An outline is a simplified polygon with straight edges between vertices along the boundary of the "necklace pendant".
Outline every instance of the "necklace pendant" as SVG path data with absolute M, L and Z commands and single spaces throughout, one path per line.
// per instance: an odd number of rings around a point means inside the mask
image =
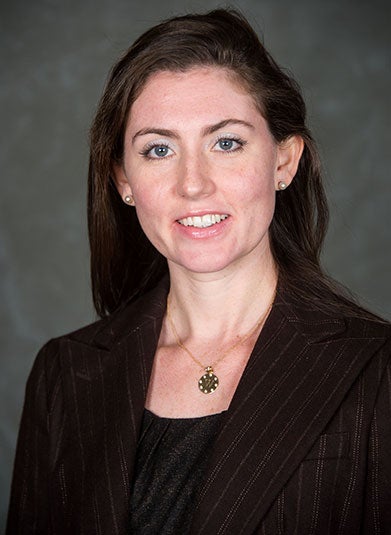
M 217 376 L 213 372 L 213 367 L 209 366 L 205 368 L 205 374 L 200 378 L 198 382 L 198 386 L 201 392 L 205 394 L 209 394 L 214 392 L 217 388 L 219 384 L 219 380 Z

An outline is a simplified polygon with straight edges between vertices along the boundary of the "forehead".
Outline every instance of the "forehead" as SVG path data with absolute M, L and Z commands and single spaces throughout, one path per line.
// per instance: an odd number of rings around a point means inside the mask
M 161 71 L 153 74 L 147 81 L 132 106 L 130 111 L 128 125 L 137 127 L 140 122 L 146 122 L 163 120 L 173 122 L 196 117 L 203 121 L 209 115 L 211 119 L 215 118 L 219 120 L 238 114 L 243 118 L 244 114 L 248 118 L 259 112 L 252 97 L 235 73 L 223 68 L 213 67 L 196 67 L 183 72 Z

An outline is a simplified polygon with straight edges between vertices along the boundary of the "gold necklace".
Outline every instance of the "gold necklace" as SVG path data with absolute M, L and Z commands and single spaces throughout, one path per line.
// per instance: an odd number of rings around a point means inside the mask
M 274 302 L 275 294 L 274 294 L 270 305 L 264 314 L 260 318 L 252 329 L 244 335 L 229 348 L 215 361 L 211 365 L 206 366 L 199 360 L 194 355 L 183 343 L 180 338 L 172 318 L 170 308 L 170 295 L 167 300 L 167 317 L 178 347 L 185 351 L 195 363 L 204 369 L 205 373 L 198 381 L 198 389 L 205 394 L 213 393 L 217 388 L 219 384 L 219 380 L 214 371 L 214 366 L 223 360 L 229 353 L 242 344 L 256 332 L 263 324 L 266 320 L 270 312 Z M 208 352 L 205 352 L 200 358 L 202 359 Z

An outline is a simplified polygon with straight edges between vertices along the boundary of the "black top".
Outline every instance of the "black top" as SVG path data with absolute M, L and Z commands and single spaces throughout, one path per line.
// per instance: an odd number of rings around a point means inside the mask
M 188 533 L 192 518 L 192 512 L 195 505 L 195 498 L 204 475 L 210 446 L 216 434 L 222 413 L 196 418 L 179 418 L 175 419 L 159 417 L 145 409 L 141 434 L 138 446 L 134 480 L 131 498 L 131 534 L 153 535 L 184 534 Z

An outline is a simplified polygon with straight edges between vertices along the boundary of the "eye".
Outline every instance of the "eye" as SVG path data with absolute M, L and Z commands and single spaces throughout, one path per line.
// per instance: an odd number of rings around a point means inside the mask
M 164 157 L 168 155 L 170 150 L 169 147 L 162 145 L 158 146 L 156 146 L 152 148 L 149 152 L 149 153 L 151 156 L 159 158 Z
M 173 153 L 172 149 L 167 145 L 161 143 L 157 144 L 148 145 L 144 150 L 142 150 L 140 154 L 148 159 L 161 159 L 165 158 Z
M 230 152 L 234 152 L 242 149 L 246 142 L 240 139 L 241 138 L 231 137 L 221 137 L 214 146 L 214 150 L 220 151 Z

